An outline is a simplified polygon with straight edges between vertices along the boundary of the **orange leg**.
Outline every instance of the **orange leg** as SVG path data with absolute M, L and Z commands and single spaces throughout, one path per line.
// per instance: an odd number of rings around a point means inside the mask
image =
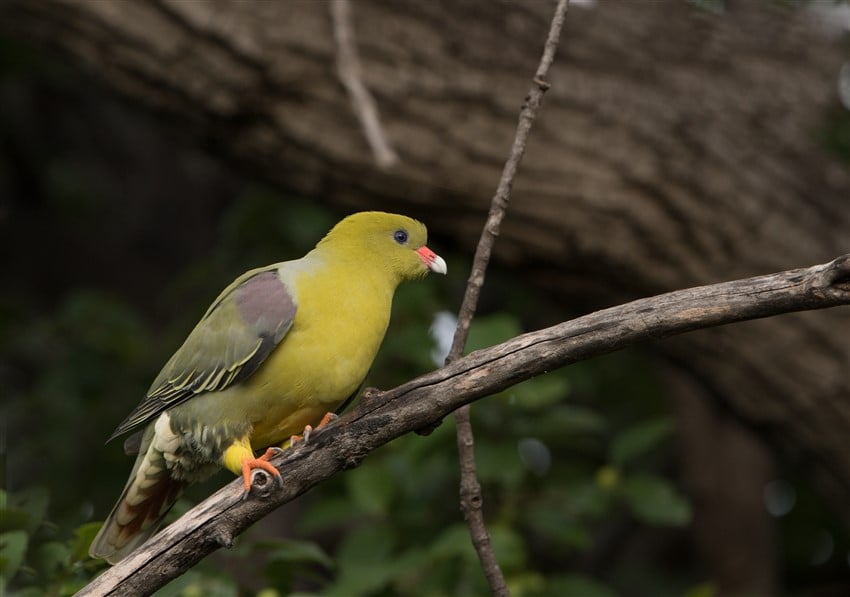
M 306 444 L 309 440 L 309 438 L 314 429 L 314 427 L 310 425 L 306 425 L 302 435 L 293 435 L 290 439 L 290 446 L 294 446 L 295 444 L 303 439 Z M 318 429 L 337 419 L 337 415 L 331 412 L 327 412 L 316 426 L 315 429 Z
M 264 470 L 275 478 L 279 484 L 282 480 L 280 472 L 268 460 L 280 452 L 280 448 L 268 448 L 264 454 L 256 458 L 251 458 L 243 460 L 241 465 L 244 488 L 246 492 L 249 492 L 251 487 L 251 471 L 258 468 Z

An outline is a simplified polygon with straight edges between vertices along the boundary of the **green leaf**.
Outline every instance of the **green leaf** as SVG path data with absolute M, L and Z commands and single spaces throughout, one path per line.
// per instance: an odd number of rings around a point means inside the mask
M 509 487 L 513 487 L 519 485 L 524 477 L 526 470 L 525 466 L 520 458 L 515 440 L 508 438 L 499 438 L 494 441 L 482 436 L 477 441 L 475 458 L 477 465 L 478 478 L 483 483 L 493 482 Z
M 530 522 L 535 531 L 550 541 L 562 550 L 566 550 L 565 554 L 585 549 L 591 544 L 591 537 L 585 525 L 563 511 L 563 508 L 557 508 L 552 504 L 545 507 L 536 507 L 528 514 Z
M 362 511 L 374 515 L 382 515 L 387 513 L 393 498 L 397 492 L 397 487 L 393 477 L 380 462 L 376 462 L 369 466 L 362 467 L 350 472 L 345 477 L 348 492 L 354 502 Z
M 36 565 L 40 578 L 52 578 L 58 570 L 66 568 L 70 565 L 70 551 L 66 545 L 57 541 L 51 541 L 38 546 L 36 553 Z
M 569 380 L 565 375 L 554 372 L 545 375 L 541 375 L 519 384 L 507 391 L 512 404 L 526 410 L 539 410 L 553 405 L 569 396 L 571 387 Z
M 81 561 L 88 558 L 88 550 L 91 544 L 102 525 L 102 522 L 90 522 L 77 527 L 73 532 L 73 536 L 68 545 L 70 556 L 73 561 Z
M 679 492 L 674 485 L 665 479 L 648 475 L 635 475 L 624 480 L 622 486 L 622 493 L 634 514 L 640 520 L 650 525 L 682 527 L 690 523 L 692 514 L 691 506 Z
M 61 584 L 57 594 L 63 596 L 71 596 L 75 595 L 91 582 L 91 578 L 84 578 L 80 579 L 71 579 Z M 44 594 L 40 591 L 37 595 L 40 597 Z M 19 595 L 16 597 L 24 597 L 23 595 Z
M 519 425 L 518 432 L 527 435 L 538 435 L 542 436 L 551 435 L 558 437 L 568 434 L 591 434 L 603 432 L 609 425 L 604 417 L 591 409 L 576 405 L 561 403 L 548 408 L 544 417 L 537 417 L 532 423 L 530 428 L 526 424 Z
M 387 562 L 392 560 L 392 551 L 395 544 L 390 529 L 381 525 L 368 525 L 357 528 L 345 536 L 336 557 L 339 573 L 335 582 L 323 591 L 323 595 L 365 595 L 379 590 L 386 586 L 391 576 Z
M 620 482 L 620 476 L 621 474 L 619 470 L 610 466 L 605 466 L 598 469 L 595 475 L 595 479 L 597 486 L 606 491 L 612 491 L 616 489 Z
M 9 498 L 9 506 L 12 511 L 21 511 L 26 513 L 27 518 L 25 522 L 25 528 L 30 534 L 34 533 L 46 516 L 48 506 L 49 498 L 48 490 L 44 487 L 32 487 L 10 495 Z
M 9 507 L 0 508 L 0 532 L 5 532 L 15 530 L 23 530 L 27 529 L 31 520 L 31 515 L 26 511 Z
M 356 506 L 348 496 L 342 497 L 325 497 L 311 506 L 304 516 L 299 519 L 298 528 L 301 532 L 312 533 L 324 531 L 349 521 L 361 514 Z
M 611 444 L 610 453 L 610 460 L 616 467 L 620 467 L 646 454 L 661 444 L 670 434 L 672 430 L 672 423 L 668 417 L 663 417 L 644 422 L 618 435 Z
M 521 333 L 521 327 L 518 320 L 514 315 L 503 313 L 476 318 L 470 328 L 466 351 L 469 352 L 491 346 L 507 340 Z
M 546 585 L 545 576 L 537 571 L 527 571 L 511 574 L 506 574 L 505 578 L 509 593 L 514 596 L 521 597 L 539 595 Z
M 550 543 L 566 553 L 572 553 L 587 549 L 592 542 L 591 535 L 594 520 L 607 519 L 615 502 L 615 495 L 610 491 L 600 488 L 598 484 L 588 479 L 582 479 L 566 482 L 562 485 L 553 485 L 539 498 L 530 503 L 525 516 L 533 529 Z
M 527 552 L 525 544 L 522 537 L 513 529 L 504 525 L 497 524 L 489 526 L 489 530 L 494 552 L 501 567 L 506 571 L 514 570 L 521 571 L 525 566 L 527 559 Z M 467 530 L 467 542 L 471 541 Z
M 595 519 L 605 517 L 609 512 L 612 501 L 610 492 L 600 487 L 592 477 L 567 484 L 564 489 L 565 502 L 563 506 L 573 516 Z
M 228 575 L 190 570 L 189 572 L 175 579 L 154 593 L 155 597 L 238 597 L 239 593 L 234 579 Z
M 435 560 L 459 558 L 472 562 L 477 561 L 477 556 L 472 545 L 468 527 L 459 523 L 448 526 L 432 544 L 429 553 L 430 558 Z
M 334 569 L 334 562 L 326 552 L 317 544 L 311 541 L 290 539 L 278 539 L 280 540 L 259 541 L 251 546 L 251 550 L 255 557 L 266 558 L 265 575 L 270 585 L 284 591 L 288 595 L 295 583 L 296 577 L 305 579 L 320 580 L 327 576 L 329 570 Z
M 291 563 L 317 563 L 329 569 L 333 567 L 333 561 L 327 553 L 315 542 L 290 539 L 281 539 L 273 541 L 262 541 L 253 545 L 253 549 L 267 551 L 269 561 L 281 561 Z
M 0 575 L 5 579 L 11 579 L 20 567 L 25 557 L 28 541 L 28 536 L 25 531 L 19 530 L 0 534 Z

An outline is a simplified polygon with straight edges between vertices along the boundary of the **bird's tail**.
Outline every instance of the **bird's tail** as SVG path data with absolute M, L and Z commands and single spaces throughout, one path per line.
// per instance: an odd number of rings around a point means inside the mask
M 163 454 L 149 442 L 144 442 L 129 479 L 119 499 L 90 546 L 89 553 L 91 557 L 104 559 L 113 564 L 124 558 L 158 529 L 167 513 L 179 497 L 186 485 L 186 481 L 173 479 L 169 473 Z

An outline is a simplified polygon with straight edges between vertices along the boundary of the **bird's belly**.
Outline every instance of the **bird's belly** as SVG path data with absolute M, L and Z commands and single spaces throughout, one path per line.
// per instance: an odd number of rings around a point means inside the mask
M 299 346 L 299 351 L 287 350 L 286 343 L 275 351 L 263 365 L 244 384 L 244 398 L 249 406 L 248 411 L 249 422 L 252 428 L 251 443 L 255 449 L 280 443 L 301 432 L 307 424 L 314 425 L 328 412 L 333 412 L 358 389 L 365 377 L 377 351 L 379 342 L 362 344 L 343 351 L 335 350 L 333 359 L 324 354 L 324 345 L 293 341 L 290 345 Z
M 259 422 L 255 426 L 251 435 L 251 444 L 256 451 L 271 446 L 279 446 L 294 435 L 301 435 L 307 425 L 316 425 L 329 410 L 324 408 L 301 408 L 281 418 L 270 417 Z

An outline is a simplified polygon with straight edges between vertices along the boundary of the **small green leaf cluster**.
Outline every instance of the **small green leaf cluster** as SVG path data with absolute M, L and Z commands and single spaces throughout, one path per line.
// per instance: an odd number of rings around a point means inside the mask
M 0 489 L 0 595 L 12 594 L 24 597 L 47 595 L 65 596 L 73 594 L 85 585 L 94 572 L 104 567 L 103 563 L 91 560 L 87 555 L 88 547 L 99 527 L 99 523 L 88 523 L 79 527 L 67 538 L 60 535 L 58 527 L 47 519 L 49 496 L 45 487 L 34 487 L 12 494 Z

